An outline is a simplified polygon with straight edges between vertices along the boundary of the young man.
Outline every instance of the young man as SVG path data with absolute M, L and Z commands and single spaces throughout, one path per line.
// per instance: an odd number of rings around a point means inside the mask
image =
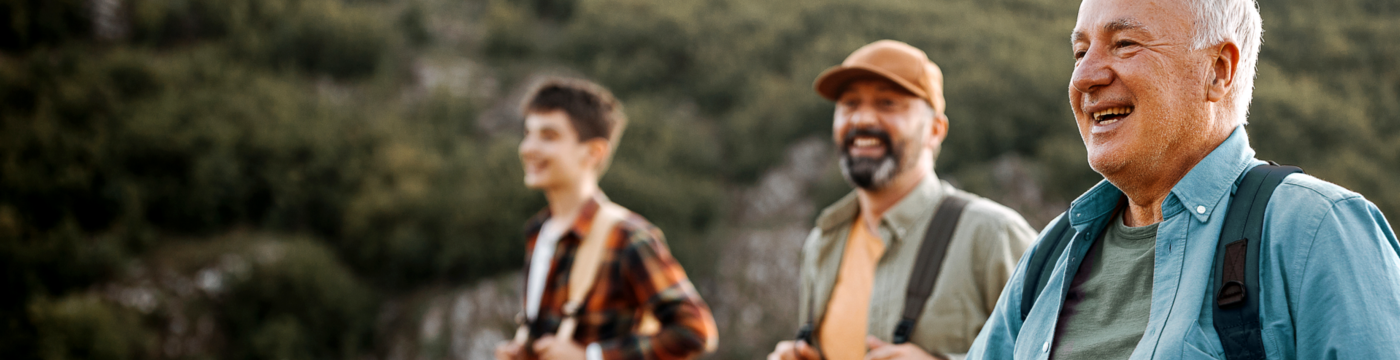
M 549 205 L 528 223 L 525 306 L 518 338 L 496 347 L 497 360 L 538 359 L 690 359 L 714 348 L 718 336 L 709 310 L 665 245 L 661 231 L 638 215 L 609 202 L 598 188 L 598 180 L 605 171 L 626 123 L 620 104 L 606 89 L 584 80 L 555 78 L 543 81 L 523 102 L 525 136 L 519 147 L 527 187 L 544 191 Z
M 810 334 L 809 339 L 779 342 L 769 360 L 823 359 L 840 360 L 958 358 L 966 352 L 990 312 L 1014 265 L 1035 234 L 1019 214 L 992 201 L 957 189 L 935 176 L 934 161 L 949 130 L 944 108 L 941 71 L 922 51 L 902 42 L 881 40 L 858 49 L 843 62 L 820 75 L 814 84 L 819 95 L 836 102 L 833 129 L 843 175 L 856 189 L 821 213 L 802 251 L 800 318 Z M 924 289 L 923 299 L 908 300 L 910 294 L 919 293 L 910 278 L 935 280 Z M 943 256 L 925 258 L 920 254 L 927 250 L 943 251 Z
M 1106 179 L 1074 201 L 1067 212 L 1049 225 L 1034 249 L 1023 258 L 971 352 L 974 359 L 1398 359 L 1400 350 L 1400 243 L 1376 206 L 1357 193 L 1291 169 L 1268 166 L 1256 158 L 1244 128 L 1263 31 L 1254 0 L 1188 0 L 1182 1 L 1084 0 L 1071 38 L 1075 64 L 1068 88 L 1070 103 L 1092 167 Z

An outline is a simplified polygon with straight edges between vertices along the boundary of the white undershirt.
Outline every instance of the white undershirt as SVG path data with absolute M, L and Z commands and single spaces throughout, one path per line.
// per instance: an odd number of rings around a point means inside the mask
M 526 316 L 533 321 L 537 317 L 542 295 L 552 263 L 558 242 L 569 228 L 571 222 L 552 217 L 544 223 L 538 236 L 531 258 L 527 281 L 526 306 Z M 596 342 L 586 346 L 585 353 L 587 360 L 602 360 L 602 354 L 601 347 Z
M 552 263 L 557 244 L 562 236 L 568 230 L 568 223 L 553 217 L 544 223 L 535 244 L 528 271 L 526 301 L 526 314 L 528 319 L 533 320 L 537 317 L 542 295 Z

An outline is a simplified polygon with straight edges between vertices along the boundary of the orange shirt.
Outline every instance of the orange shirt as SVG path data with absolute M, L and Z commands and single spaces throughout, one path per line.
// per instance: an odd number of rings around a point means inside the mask
M 876 266 L 885 249 L 885 245 L 882 239 L 874 233 L 857 217 L 848 237 L 842 260 L 826 311 L 821 323 L 818 334 L 823 355 L 831 360 L 863 359 L 866 353 L 865 339 L 867 335 L 868 313 Z

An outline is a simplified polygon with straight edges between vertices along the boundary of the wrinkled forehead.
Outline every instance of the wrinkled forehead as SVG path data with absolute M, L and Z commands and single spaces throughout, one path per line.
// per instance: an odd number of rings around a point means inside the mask
M 1137 31 L 1160 35 L 1169 35 L 1184 31 L 1189 32 L 1192 19 L 1188 0 L 1161 1 L 1108 0 L 1086 0 L 1081 3 L 1074 30 L 1071 34 L 1071 43 L 1086 40 L 1092 36 L 1129 31 Z

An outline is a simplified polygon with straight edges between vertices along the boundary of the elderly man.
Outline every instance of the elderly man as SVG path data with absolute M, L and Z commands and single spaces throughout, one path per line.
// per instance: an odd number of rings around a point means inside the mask
M 1084 0 L 1071 38 L 1076 62 L 1068 93 L 1091 167 L 1107 178 L 1071 204 L 1070 209 L 1048 227 L 1030 253 L 1024 258 L 971 351 L 970 358 L 1014 359 L 1199 359 L 1395 359 L 1400 356 L 1400 244 L 1378 209 L 1360 195 L 1324 181 L 1255 159 L 1244 127 L 1262 35 L 1259 13 L 1253 0 L 1192 0 L 1176 1 Z
M 822 73 L 814 84 L 819 95 L 836 102 L 832 135 L 839 150 L 842 174 L 857 189 L 822 212 L 802 251 L 800 315 L 804 326 L 803 339 L 779 343 L 768 359 L 909 359 L 960 358 L 967 350 L 990 312 L 1015 263 L 1035 234 L 1018 213 L 993 202 L 959 190 L 934 176 L 934 162 L 947 131 L 940 69 L 921 51 L 902 42 L 883 40 L 859 48 L 841 64 Z

